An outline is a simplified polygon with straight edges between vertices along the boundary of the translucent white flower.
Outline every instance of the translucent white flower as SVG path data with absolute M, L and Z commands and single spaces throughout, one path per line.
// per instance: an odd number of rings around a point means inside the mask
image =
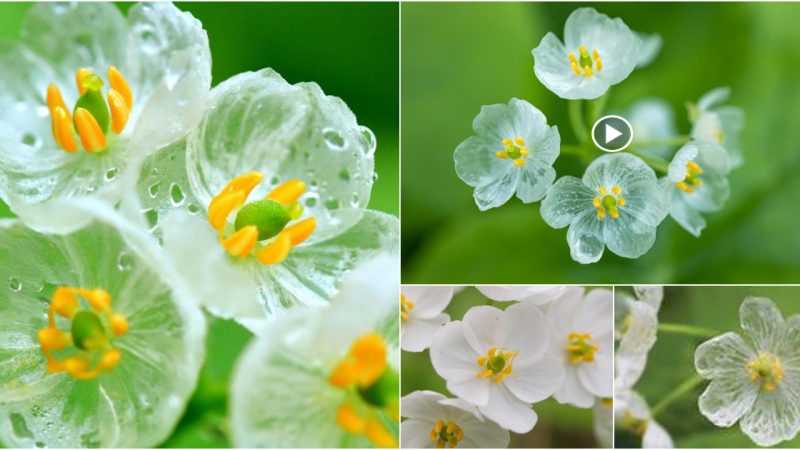
M 383 251 L 398 251 L 399 225 L 396 216 L 366 209 L 374 179 L 374 135 L 359 123 L 341 99 L 325 95 L 315 83 L 288 84 L 277 72 L 267 69 L 257 72 L 242 73 L 214 87 L 199 126 L 190 133 L 187 141 L 167 146 L 145 161 L 133 200 L 149 220 L 147 226 L 162 240 L 192 285 L 237 286 L 225 296 L 199 287 L 194 295 L 214 313 L 247 323 L 295 305 L 323 305 L 334 295 L 342 276 L 356 264 Z
M 641 43 L 637 60 L 637 68 L 643 68 L 653 62 L 660 51 L 663 44 L 662 36 L 657 33 L 648 34 L 639 32 L 635 32 L 636 36 L 640 39 Z
M 639 60 L 640 39 L 618 18 L 612 19 L 592 8 L 577 8 L 568 18 L 564 26 L 564 44 L 552 33 L 548 33 L 532 52 L 534 59 L 534 71 L 538 79 L 550 90 L 560 97 L 566 99 L 593 99 L 601 96 L 607 92 L 610 86 L 617 84 L 627 78 L 637 65 Z
M 443 312 L 453 297 L 453 288 L 448 286 L 406 286 L 401 287 L 401 348 L 406 351 L 415 352 L 420 352 L 428 348 L 436 331 L 444 324 L 450 321 L 449 315 Z
M 535 202 L 542 199 L 555 178 L 555 172 L 552 165 L 560 153 L 560 136 L 556 126 L 549 127 L 545 116 L 536 108 L 528 102 L 514 98 L 509 103 L 484 106 L 473 122 L 474 135 L 459 144 L 454 153 L 456 173 L 464 182 L 475 188 L 473 196 L 478 207 L 481 211 L 504 205 L 514 194 L 525 203 Z
M 660 183 L 671 203 L 670 214 L 675 221 L 692 234 L 699 237 L 706 224 L 702 213 L 720 211 L 730 194 L 730 186 L 727 178 L 729 171 L 729 160 L 725 149 L 716 144 L 689 142 L 677 152 L 669 166 L 667 176 L 660 179 Z
M 646 98 L 638 101 L 631 106 L 624 115 L 631 124 L 634 131 L 633 136 L 633 143 L 641 146 L 643 142 L 665 140 L 677 135 L 674 113 L 668 102 L 659 98 Z M 643 146 L 642 151 L 667 159 L 673 155 L 673 149 L 668 146 Z
M 597 398 L 609 398 L 613 396 L 613 304 L 612 291 L 605 289 L 593 289 L 584 296 L 584 288 L 571 288 L 556 302 L 551 305 L 547 315 L 550 334 L 548 355 L 560 362 L 564 369 L 565 377 L 563 384 L 553 397 L 560 403 L 566 403 L 581 408 L 590 408 Z
M 695 367 L 703 378 L 713 380 L 699 398 L 699 408 L 702 414 L 717 426 L 728 427 L 739 421 L 740 429 L 758 445 L 770 446 L 795 438 L 800 430 L 800 314 L 785 319 L 770 298 L 747 297 L 740 306 L 739 315 L 745 338 L 736 333 L 728 332 L 703 343 L 697 349 L 695 355 Z
M 235 370 L 231 390 L 231 432 L 235 446 L 248 448 L 397 447 L 399 423 L 399 316 L 397 302 L 399 287 L 399 266 L 397 257 L 385 256 L 363 263 L 347 275 L 338 294 L 330 303 L 316 308 L 291 310 L 262 330 L 259 337 L 246 349 Z
M 567 290 L 567 286 L 551 285 L 508 285 L 504 286 L 498 285 L 495 286 L 484 285 L 476 287 L 480 292 L 491 300 L 500 301 L 514 301 L 529 302 L 535 305 L 545 305 L 556 299 Z
M 660 424 L 653 419 L 648 404 L 637 392 L 630 390 L 617 391 L 614 402 L 615 418 L 615 428 L 622 430 L 638 442 L 640 439 L 642 448 L 673 448 L 674 444 L 670 435 Z M 618 441 L 614 444 L 619 447 L 624 446 Z
M 409 418 L 401 423 L 401 448 L 506 448 L 510 440 L 509 432 L 491 421 L 485 420 L 476 407 L 460 399 L 450 399 L 441 394 L 430 391 L 416 391 L 401 398 L 401 416 Z
M 689 105 L 689 117 L 693 125 L 691 132 L 691 137 L 698 141 L 715 144 L 723 146 L 728 153 L 731 169 L 739 167 L 743 162 L 740 138 L 741 132 L 744 126 L 745 118 L 744 111 L 739 107 L 720 104 L 726 101 L 730 95 L 730 88 L 720 87 L 712 90 L 701 97 L 695 105 Z
M 614 411 L 612 398 L 597 398 L 593 410 L 593 429 L 595 437 L 597 440 L 600 448 L 613 448 L 614 429 L 613 425 Z
M 473 307 L 466 313 L 462 321 L 454 321 L 447 324 L 437 332 L 430 347 L 431 361 L 436 372 L 446 380 L 448 390 L 462 399 L 476 406 L 483 415 L 503 427 L 517 433 L 529 432 L 536 423 L 538 417 L 530 406 L 552 395 L 562 384 L 565 372 L 557 359 L 546 356 L 549 339 L 544 315 L 537 307 L 528 303 L 518 303 L 510 306 L 504 311 L 490 306 Z
M 44 234 L 33 231 L 16 220 L 0 222 L 0 278 L 7 283 L 0 292 L 0 427 L 0 441 L 11 447 L 75 448 L 80 447 L 149 447 L 158 445 L 171 434 L 193 392 L 204 356 L 205 319 L 169 261 L 146 233 L 131 226 L 97 199 L 82 199 L 70 205 L 90 218 L 89 224 L 69 234 Z
M 615 335 L 619 343 L 615 352 L 615 389 L 620 390 L 632 388 L 642 374 L 646 366 L 648 353 L 655 343 L 657 336 L 658 319 L 657 315 L 663 296 L 663 287 L 655 287 L 635 286 L 635 299 L 621 291 L 615 291 Z
M 556 229 L 568 227 L 567 238 L 573 260 L 584 264 L 600 260 L 606 246 L 615 254 L 629 258 L 638 258 L 649 250 L 655 241 L 657 227 L 669 212 L 669 205 L 652 169 L 639 158 L 629 153 L 615 153 L 598 157 L 587 168 L 582 179 L 569 176 L 562 177 L 551 187 L 541 206 L 540 213 L 547 224 Z
M 46 203 L 59 198 L 98 195 L 113 204 L 121 197 L 123 188 L 119 180 L 147 154 L 183 135 L 196 124 L 211 84 L 211 60 L 207 36 L 198 20 L 169 3 L 145 3 L 134 5 L 126 17 L 111 3 L 42 3 L 33 6 L 23 22 L 20 41 L 0 43 L 0 87 L 0 196 L 17 215 L 41 229 L 48 229 L 51 218 Z

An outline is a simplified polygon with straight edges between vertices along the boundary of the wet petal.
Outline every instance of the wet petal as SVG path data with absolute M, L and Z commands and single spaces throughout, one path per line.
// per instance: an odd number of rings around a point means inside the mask
M 543 219 L 547 224 L 556 229 L 565 227 L 570 224 L 579 216 L 591 211 L 595 211 L 592 205 L 592 201 L 596 194 L 590 188 L 586 187 L 580 179 L 569 176 L 565 176 L 558 179 L 549 190 L 547 196 L 542 202 L 540 211 Z
M 715 425 L 721 427 L 729 427 L 752 408 L 760 389 L 760 384 L 752 381 L 748 377 L 746 368 L 742 367 L 739 371 L 731 371 L 720 377 L 713 380 L 700 397 L 698 403 L 701 413 Z
M 604 231 L 604 239 L 609 249 L 616 254 L 628 258 L 638 258 L 647 252 L 651 248 L 655 241 L 656 235 L 656 228 L 648 224 L 642 223 L 637 216 L 629 215 L 623 210 L 620 215 L 619 219 L 606 220 Z
M 776 351 L 779 347 L 784 335 L 785 322 L 781 313 L 772 300 L 762 297 L 747 297 L 740 306 L 739 313 L 741 326 L 753 341 L 757 351 L 763 351 L 772 352 Z
M 519 183 L 516 192 L 517 197 L 525 203 L 530 203 L 538 201 L 544 198 L 547 191 L 555 179 L 556 173 L 553 167 L 535 159 L 531 159 L 521 168 L 521 172 Z
M 567 233 L 567 241 L 569 245 L 572 258 L 576 261 L 582 264 L 592 263 L 598 261 L 602 256 L 605 246 L 605 241 L 603 223 L 598 218 L 594 209 L 585 212 L 572 222 Z
M 785 382 L 780 384 L 776 390 L 769 392 L 761 392 L 750 410 L 740 421 L 740 428 L 746 434 L 757 444 L 761 446 L 772 446 L 784 441 L 794 439 L 800 431 L 800 386 Z
M 518 187 L 521 174 L 520 170 L 512 164 L 508 164 L 499 178 L 490 180 L 483 184 L 476 187 L 473 195 L 478 206 L 482 211 L 503 205 L 510 199 Z
M 731 373 L 746 372 L 746 364 L 757 355 L 737 333 L 729 332 L 704 342 L 695 351 L 695 366 L 700 375 L 707 379 L 716 378 Z

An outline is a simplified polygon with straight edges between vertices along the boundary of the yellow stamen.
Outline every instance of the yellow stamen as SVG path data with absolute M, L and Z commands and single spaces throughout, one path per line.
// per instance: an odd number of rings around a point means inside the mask
M 108 76 L 110 85 L 113 90 L 119 93 L 124 100 L 129 110 L 133 109 L 133 94 L 126 80 L 120 72 L 114 66 L 110 66 L 108 70 Z
M 501 141 L 503 145 L 508 146 L 509 146 L 513 145 L 513 141 L 510 139 L 504 139 Z
M 386 361 L 387 353 L 386 345 L 382 337 L 375 333 L 369 333 L 356 340 L 351 347 L 346 358 L 332 371 L 329 381 L 332 385 L 342 388 L 352 385 L 360 387 L 367 387 L 371 385 L 384 373 L 388 366 Z
M 620 197 L 617 201 L 620 207 L 621 206 L 625 206 L 626 200 L 624 198 Z
M 336 416 L 336 420 L 339 427 L 348 432 L 354 434 L 360 434 L 364 432 L 365 426 L 365 422 L 355 411 L 350 405 L 344 403 L 337 411 Z
M 619 210 L 615 208 L 608 211 L 612 219 L 616 219 L 619 218 Z
M 593 200 L 593 206 L 596 208 L 601 208 L 601 201 L 600 197 L 594 197 Z
M 524 166 L 526 161 L 523 159 L 518 159 L 513 162 L 514 166 L 519 167 L 520 167 Z
M 102 312 L 106 312 L 110 309 L 111 303 L 110 295 L 105 291 L 101 289 L 95 289 L 93 290 L 80 290 L 79 294 L 86 298 L 90 305 L 95 311 Z
M 581 57 L 585 58 L 588 57 L 588 53 L 587 48 L 583 45 L 579 45 L 578 49 L 581 56 Z
M 527 156 L 529 155 L 529 151 L 527 148 L 523 148 L 519 150 L 522 156 Z
M 57 144 L 63 149 L 70 153 L 74 153 L 77 149 L 77 144 L 73 134 L 72 121 L 65 108 L 57 105 L 54 109 L 52 119 L 52 129 L 54 138 Z
M 596 344 L 596 342 L 591 334 L 573 332 L 568 335 L 568 344 L 566 347 L 566 351 L 572 364 L 578 364 L 582 362 L 593 362 L 595 359 L 595 353 L 599 352 L 599 348 Z
M 211 225 L 215 230 L 222 231 L 229 216 L 234 209 L 239 207 L 246 201 L 246 194 L 241 191 L 234 191 L 221 194 L 214 198 L 209 205 L 208 212 L 209 221 Z
M 275 240 L 258 250 L 255 254 L 256 257 L 261 263 L 266 265 L 279 263 L 286 259 L 291 249 L 291 237 L 285 230 L 277 236 Z
M 599 190 L 598 190 L 601 195 L 606 195 L 607 193 L 607 191 L 605 187 L 600 187 Z
M 74 296 L 70 288 L 60 287 L 54 292 L 50 307 L 54 312 L 66 318 L 72 318 L 77 311 L 79 306 L 78 301 Z
M 290 205 L 296 202 L 300 196 L 306 191 L 306 185 L 304 182 L 297 180 L 290 180 L 273 189 L 265 198 L 269 199 L 285 205 Z
M 749 371 L 749 376 L 752 382 L 761 382 L 761 388 L 767 391 L 774 391 L 778 387 L 784 376 L 784 370 L 780 359 L 775 355 L 766 352 L 762 352 L 754 359 L 745 365 Z
M 598 218 L 602 220 L 603 219 L 606 217 L 606 214 L 604 210 L 600 209 L 599 209 L 597 213 Z
M 601 71 L 603 66 L 602 61 L 599 55 L 599 52 L 595 49 L 593 52 L 593 58 L 597 68 L 597 72 Z
M 99 364 L 100 369 L 108 370 L 112 370 L 117 366 L 121 359 L 121 352 L 117 349 L 111 349 L 106 352 L 103 356 Z
M 701 167 L 693 161 L 690 161 L 687 165 L 687 171 L 691 174 L 695 175 L 699 175 L 703 173 L 703 171 Z
M 88 76 L 93 74 L 89 69 L 85 68 L 79 68 L 76 72 L 76 82 L 78 91 L 81 96 L 87 91 L 87 87 L 84 86 L 84 79 Z
M 113 334 L 117 336 L 126 334 L 128 329 L 128 323 L 124 315 L 115 313 L 111 315 L 110 323 Z
M 573 71 L 576 75 L 582 75 L 582 73 L 577 63 L 578 62 L 572 62 L 571 65 L 571 67 Z
M 516 137 L 515 140 L 516 145 L 520 147 L 524 147 L 525 146 L 525 142 L 522 138 L 518 137 Z
M 234 256 L 244 257 L 248 256 L 253 249 L 258 239 L 258 228 L 254 225 L 250 225 L 245 227 L 244 227 L 222 241 L 222 245 L 228 252 L 230 254 Z
M 98 123 L 92 114 L 87 110 L 83 108 L 77 108 L 75 112 L 75 122 L 77 126 L 77 131 L 84 149 L 89 153 L 93 153 L 101 150 L 106 147 L 106 138 Z
M 591 77 L 593 74 L 592 68 L 588 65 L 585 65 L 584 68 L 584 72 L 587 77 Z
M 409 316 L 409 313 L 415 306 L 413 302 L 409 300 L 401 293 L 400 297 L 401 309 L 401 316 L 404 320 L 408 320 Z
M 309 217 L 290 226 L 284 229 L 284 232 L 289 234 L 292 247 L 298 245 L 307 239 L 312 234 L 316 227 L 316 219 L 313 217 Z
M 371 419 L 366 421 L 364 432 L 365 436 L 376 446 L 380 448 L 398 448 L 398 443 L 394 438 L 378 420 Z
M 676 187 L 677 187 L 681 190 L 687 193 L 693 193 L 695 189 L 693 189 L 687 185 L 687 183 L 686 183 L 682 181 L 675 183 Z
M 48 350 L 61 350 L 71 343 L 71 341 L 67 335 L 58 329 L 49 327 L 38 330 L 37 336 L 41 347 Z
M 262 180 L 264 176 L 260 173 L 255 171 L 246 173 L 237 177 L 232 180 L 220 191 L 220 195 L 225 193 L 237 191 L 244 193 L 246 198 L 250 193 Z
M 611 190 L 613 194 L 618 195 L 622 194 L 621 193 L 621 188 L 618 186 L 613 186 Z
M 569 60 L 573 65 L 577 66 L 578 62 L 574 54 L 572 53 L 570 53 L 569 56 Z
M 506 151 L 504 150 L 499 150 L 496 152 L 496 156 L 501 159 L 508 159 L 508 155 Z
M 46 98 L 49 110 L 52 116 L 56 107 L 61 107 L 65 111 L 69 111 L 61 95 L 60 91 L 56 85 L 51 83 L 48 87 L 47 92 Z
M 114 89 L 110 89 L 107 94 L 107 98 L 112 120 L 112 130 L 117 134 L 121 134 L 124 129 L 129 117 L 130 111 L 129 107 L 120 93 Z

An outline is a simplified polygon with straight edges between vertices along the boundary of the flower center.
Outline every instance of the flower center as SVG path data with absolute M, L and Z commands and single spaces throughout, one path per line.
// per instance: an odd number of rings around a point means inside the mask
M 596 72 L 602 71 L 603 63 L 597 50 L 593 50 L 591 57 L 587 49 L 583 44 L 578 46 L 579 59 L 575 57 L 574 53 L 570 52 L 569 59 L 572 69 L 575 74 L 580 76 L 591 77 Z
M 436 448 L 445 448 L 446 446 L 450 448 L 455 448 L 463 437 L 463 431 L 456 423 L 449 421 L 445 424 L 444 420 L 438 420 L 432 429 L 430 435 L 431 442 L 435 443 Z
M 122 356 L 120 351 L 112 346 L 114 338 L 127 333 L 128 324 L 124 315 L 112 311 L 110 294 L 101 289 L 89 290 L 63 286 L 56 289 L 48 309 L 48 326 L 39 330 L 37 335 L 41 348 L 47 359 L 47 370 L 52 373 L 65 372 L 78 379 L 85 380 L 95 378 L 105 371 L 113 370 L 118 364 Z M 56 315 L 69 319 L 71 323 L 70 332 L 59 329 L 55 324 Z
M 622 415 L 621 425 L 623 429 L 626 429 L 634 435 L 640 438 L 643 437 L 648 427 L 648 420 L 644 418 L 638 417 L 628 411 L 624 411 Z
M 768 353 L 760 353 L 756 358 L 749 362 L 746 366 L 749 372 L 750 379 L 754 382 L 760 382 L 762 388 L 768 391 L 775 390 L 783 378 L 784 372 L 780 359 L 775 355 Z
M 496 152 L 496 156 L 501 159 L 511 159 L 516 167 L 522 167 L 526 162 L 524 158 L 528 156 L 529 152 L 524 140 L 520 137 L 517 137 L 513 139 L 503 139 L 502 143 L 505 148 Z
M 675 183 L 676 187 L 689 194 L 693 193 L 698 188 L 702 187 L 703 184 L 699 177 L 703 172 L 701 167 L 693 161 L 689 161 L 686 166 L 687 171 L 684 180 Z
M 572 364 L 578 364 L 582 362 L 593 362 L 595 358 L 595 353 L 599 352 L 599 348 L 591 334 L 585 333 L 579 333 L 573 332 L 568 335 L 568 343 L 566 350 Z
M 599 195 L 593 198 L 593 204 L 597 211 L 597 217 L 602 220 L 609 216 L 613 219 L 619 218 L 619 208 L 625 206 L 626 201 L 622 196 L 622 189 L 618 186 L 612 186 L 610 195 L 605 187 L 600 187 L 598 190 Z
M 399 374 L 386 363 L 388 353 L 385 342 L 379 334 L 369 333 L 355 340 L 347 354 L 329 375 L 329 383 L 336 388 L 347 390 L 346 399 L 336 412 L 336 421 L 340 428 L 354 435 L 364 434 L 372 443 L 379 447 L 388 448 L 397 447 L 397 441 L 382 423 L 378 414 L 380 410 L 388 414 L 395 420 L 399 420 Z
M 298 180 L 290 180 L 272 190 L 264 199 L 245 204 L 250 192 L 263 180 L 263 174 L 256 172 L 251 172 L 240 176 L 229 182 L 211 202 L 208 209 L 209 221 L 213 228 L 218 231 L 220 242 L 229 254 L 243 258 L 255 250 L 254 255 L 263 264 L 276 264 L 285 260 L 292 248 L 306 240 L 313 232 L 316 227 L 316 221 L 313 216 L 297 222 L 303 213 L 303 207 L 297 200 L 306 190 L 306 184 Z M 234 210 L 238 210 L 233 225 L 227 221 Z M 291 221 L 297 221 L 291 225 L 287 226 Z
M 100 152 L 106 148 L 109 129 L 118 135 L 124 130 L 133 106 L 133 96 L 127 81 L 115 67 L 111 66 L 108 70 L 108 79 L 111 86 L 108 90 L 105 99 L 101 91 L 105 83 L 99 76 L 84 68 L 78 69 L 76 73 L 77 88 L 80 95 L 74 107 L 72 116 L 65 104 L 58 87 L 51 83 L 47 88 L 46 99 L 51 118 L 52 132 L 55 142 L 64 150 L 72 154 L 78 149 L 75 137 L 76 132 L 83 147 L 89 153 Z
M 513 369 L 512 361 L 518 355 L 518 351 L 512 352 L 503 350 L 495 347 L 491 347 L 485 356 L 482 356 L 477 359 L 477 364 L 484 369 L 479 372 L 476 376 L 479 378 L 492 378 L 496 384 L 501 382 L 512 373 Z
M 414 308 L 414 303 L 406 299 L 406 298 L 402 293 L 400 297 L 401 309 L 401 318 L 404 320 L 408 320 L 409 316 L 409 312 Z

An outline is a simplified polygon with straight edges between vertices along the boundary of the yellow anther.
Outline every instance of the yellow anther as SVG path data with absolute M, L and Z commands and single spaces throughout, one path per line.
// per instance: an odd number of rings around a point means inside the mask
M 339 427 L 348 432 L 354 434 L 360 434 L 364 432 L 365 426 L 365 422 L 355 411 L 349 404 L 343 404 L 337 411 L 336 416 L 336 420 Z
M 52 117 L 52 130 L 55 141 L 60 147 L 70 153 L 74 153 L 77 149 L 77 143 L 73 134 L 72 120 L 66 109 L 60 106 L 55 106 Z
M 491 347 L 488 351 L 487 353 L 490 358 L 494 356 L 497 350 L 497 348 L 495 347 Z
M 93 290 L 79 290 L 80 295 L 84 296 L 95 311 L 102 312 L 109 311 L 111 304 L 111 297 L 105 290 L 99 289 L 95 289 Z
M 486 356 L 481 356 L 477 358 L 477 364 L 480 366 L 484 366 L 486 363 L 488 359 L 488 357 Z
M 108 70 L 108 78 L 112 89 L 119 93 L 127 105 L 130 111 L 133 107 L 133 94 L 127 82 L 121 73 L 114 66 L 110 66 Z
M 47 92 L 46 99 L 49 110 L 52 116 L 56 107 L 61 107 L 64 111 L 68 111 L 60 91 L 56 85 L 51 83 L 48 87 Z
M 64 369 L 71 375 L 75 377 L 80 378 L 88 368 L 88 361 L 82 358 L 78 357 L 70 357 L 65 359 L 62 364 Z
M 621 197 L 617 199 L 617 202 L 619 206 L 625 206 L 626 200 L 623 198 Z
M 208 212 L 209 221 L 211 225 L 215 230 L 222 231 L 229 216 L 234 209 L 239 207 L 246 201 L 246 194 L 241 191 L 234 191 L 221 194 L 214 198 L 209 205 Z
M 77 108 L 75 112 L 75 122 L 77 126 L 77 131 L 84 149 L 89 153 L 93 153 L 101 150 L 106 147 L 106 138 L 98 123 L 92 114 L 87 110 L 83 108 Z
M 405 320 L 409 320 L 409 313 L 415 306 L 413 302 L 409 300 L 401 293 L 400 297 L 401 311 L 401 317 Z
M 119 336 L 126 334 L 128 329 L 128 323 L 126 317 L 120 314 L 114 313 L 110 315 L 110 323 L 112 331 L 114 335 Z
M 605 187 L 603 186 L 598 189 L 598 192 L 602 195 L 606 195 L 607 193 L 607 191 Z
M 612 408 L 613 406 L 613 398 L 602 398 L 601 401 L 601 405 L 607 408 Z
M 103 355 L 98 365 L 98 369 L 107 370 L 112 370 L 117 366 L 121 359 L 121 352 L 117 349 L 110 349 Z
M 593 362 L 595 358 L 595 353 L 599 352 L 599 348 L 596 344 L 592 335 L 587 333 L 579 333 L 573 332 L 568 335 L 568 344 L 566 347 L 566 351 L 571 363 L 576 364 L 583 362 Z
M 596 67 L 596 69 L 598 72 L 602 70 L 603 66 L 602 61 L 599 55 L 599 52 L 595 49 L 593 52 L 593 59 L 595 63 Z
M 691 161 L 687 163 L 687 170 L 690 174 L 695 175 L 699 175 L 703 173 L 703 171 L 701 167 L 693 161 Z
M 593 200 L 593 206 L 598 209 L 601 208 L 601 199 L 598 197 L 594 197 Z
M 66 334 L 55 328 L 48 328 L 39 329 L 37 335 L 40 345 L 43 350 L 61 350 L 72 342 Z
M 306 184 L 299 180 L 290 180 L 274 188 L 265 198 L 269 199 L 285 205 L 289 205 L 296 202 L 300 196 L 306 191 Z
M 581 56 L 582 57 L 588 57 L 588 53 L 587 48 L 583 45 L 579 45 L 578 49 Z
M 230 254 L 234 256 L 244 257 L 248 256 L 253 249 L 258 239 L 258 228 L 254 225 L 250 225 L 240 229 L 226 239 L 222 240 L 222 245 L 228 252 Z
M 604 210 L 600 209 L 599 209 L 597 213 L 598 218 L 602 220 L 603 219 L 606 217 L 606 214 Z
M 380 335 L 373 333 L 368 333 L 355 341 L 351 347 L 347 355 L 334 369 L 329 377 L 329 384 L 341 388 L 353 385 L 360 387 L 367 387 L 373 384 L 385 371 L 387 367 L 386 358 L 388 354 L 385 343 Z
M 585 65 L 584 68 L 584 72 L 587 77 L 591 77 L 593 74 L 592 68 L 588 65 Z
M 529 150 L 527 148 L 524 148 L 520 149 L 520 154 L 523 156 L 528 156 L 529 154 Z
M 246 173 L 235 178 L 224 186 L 219 195 L 230 192 L 238 191 L 244 193 L 246 198 L 250 193 L 263 179 L 263 175 L 260 173 L 255 171 Z
M 599 58 L 599 54 L 597 50 L 595 49 L 592 54 L 594 60 L 598 60 Z
M 508 153 L 504 150 L 499 150 L 496 152 L 496 156 L 501 159 L 508 159 Z
M 366 421 L 364 433 L 368 440 L 376 446 L 380 448 L 398 448 L 398 443 L 394 438 L 378 420 L 370 419 Z
M 571 65 L 571 67 L 573 71 L 576 75 L 581 75 L 583 74 L 580 69 L 577 62 L 572 62 Z
M 74 296 L 72 291 L 70 288 L 60 287 L 54 292 L 50 307 L 55 313 L 67 318 L 72 318 L 77 311 L 79 306 L 78 301 Z
M 749 376 L 752 382 L 760 382 L 762 389 L 769 391 L 773 391 L 778 387 L 784 376 L 784 370 L 780 359 L 776 356 L 770 353 L 762 352 L 754 359 L 745 365 L 749 371 Z
M 107 99 L 111 115 L 112 129 L 116 134 L 121 134 L 124 129 L 129 117 L 130 112 L 130 108 L 126 103 L 124 99 L 120 93 L 114 89 L 110 89 L 107 94 Z
M 266 265 L 279 263 L 286 259 L 291 249 L 291 237 L 287 232 L 283 231 L 276 237 L 274 241 L 259 249 L 255 254 L 256 257 L 261 263 Z
M 524 147 L 525 145 L 525 141 L 520 137 L 516 137 L 515 140 L 516 145 L 520 147 Z
M 615 208 L 609 210 L 609 214 L 613 220 L 619 218 L 619 210 Z
M 572 53 L 569 54 L 569 59 L 570 63 L 577 67 L 578 62 L 574 54 Z M 578 74 L 580 74 L 579 72 Z
M 87 87 L 84 86 L 84 79 L 88 76 L 93 74 L 89 69 L 85 68 L 79 68 L 76 72 L 76 82 L 78 91 L 81 96 L 87 91 Z
M 521 167 L 524 166 L 526 161 L 523 159 L 518 159 L 513 162 L 513 165 L 517 167 Z
M 612 193 L 616 195 L 620 195 L 621 193 L 622 192 L 620 187 L 618 186 L 613 186 L 611 190 Z
M 513 141 L 510 139 L 503 139 L 502 142 L 503 145 L 507 146 L 511 146 L 513 145 Z
M 309 217 L 290 226 L 284 229 L 285 233 L 289 234 L 292 247 L 298 245 L 307 239 L 312 234 L 316 227 L 316 219 L 313 217 Z
M 680 181 L 675 183 L 676 187 L 685 192 L 690 194 L 694 192 L 694 189 L 693 189 L 687 185 L 688 184 L 682 181 Z

